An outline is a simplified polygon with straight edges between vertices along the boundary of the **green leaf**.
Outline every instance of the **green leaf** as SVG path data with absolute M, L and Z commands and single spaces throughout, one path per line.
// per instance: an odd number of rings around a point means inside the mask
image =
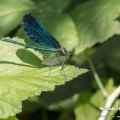
M 35 6 L 35 5 L 32 1 L 28 0 L 22 0 L 18 1 L 14 0 L 0 0 L 0 32 L 1 30 L 0 34 L 0 38 L 1 37 L 7 34 L 12 30 L 14 29 L 22 22 L 22 18 L 25 13 L 31 12 L 35 12 L 37 10 L 37 6 Z
M 59 14 L 70 4 L 71 0 L 40 0 L 40 2 L 39 0 L 37 4 L 40 9 L 39 13 L 40 12 L 44 12 L 43 11 L 47 12 L 51 13 L 50 12 Z
M 97 91 L 94 93 L 93 93 L 89 91 L 84 92 L 80 94 L 76 104 L 75 110 L 76 120 L 97 120 L 101 112 L 100 107 L 104 107 L 107 99 L 105 99 L 103 95 L 102 94 L 102 93 L 98 88 L 96 83 L 94 81 L 94 87 L 95 87 Z M 105 81 L 103 83 L 107 82 L 106 83 L 105 85 L 104 83 L 105 87 L 106 91 L 107 89 L 108 94 L 110 94 L 114 91 L 116 87 L 113 86 L 113 79 L 105 79 L 101 81 Z M 117 109 L 119 105 L 119 101 L 117 99 L 112 106 L 112 107 L 116 108 L 117 106 Z M 110 111 L 108 115 L 108 116 L 111 115 L 111 116 L 115 114 L 116 111 Z
M 65 65 L 64 68 L 66 76 L 66 80 L 63 75 L 60 74 L 61 68 L 61 66 L 56 66 L 52 67 L 52 70 L 49 77 L 48 78 L 49 67 L 42 65 L 41 64 L 43 58 L 42 54 L 30 48 L 26 49 L 22 46 L 2 41 L 0 41 L 0 52 L 1 50 L 0 57 L 0 102 L 0 107 L 2 110 L 2 112 L 0 112 L 0 118 L 6 118 L 9 116 L 13 116 L 17 113 L 21 112 L 21 102 L 29 97 L 36 95 L 38 95 L 43 91 L 49 91 L 54 90 L 56 84 L 57 85 L 65 84 L 65 82 L 70 80 L 74 78 L 83 73 L 87 72 L 89 70 L 83 69 L 79 69 L 69 65 Z M 12 40 L 24 43 L 22 39 L 14 38 Z
M 52 92 L 47 92 L 43 93 L 41 97 L 42 103 L 44 106 L 48 106 L 52 104 L 56 103 L 60 101 L 62 101 L 66 99 L 71 97 L 77 93 L 80 93 L 86 90 L 86 89 L 90 89 L 92 87 L 92 83 L 93 77 L 91 71 L 87 72 L 87 73 L 80 76 L 79 76 L 72 81 L 67 82 L 65 85 L 57 86 L 56 87 L 54 91 Z M 85 66 L 83 67 L 79 67 L 82 68 L 86 68 L 90 69 L 91 68 Z M 58 94 L 60 93 L 65 93 L 63 94 Z M 57 97 L 54 97 L 55 96 Z M 50 98 L 52 99 L 49 99 Z
M 115 59 L 119 60 L 118 59 L 120 55 L 120 45 L 119 47 L 120 43 L 120 36 L 118 35 L 117 35 L 113 36 L 113 37 L 108 40 L 110 41 L 107 41 L 107 42 L 103 44 L 98 47 L 97 48 L 92 56 L 92 59 L 97 66 L 99 62 L 104 63 L 105 63 L 113 59 L 114 60 Z
M 13 116 L 13 117 L 10 116 L 9 118 L 5 119 L 0 119 L 1 120 L 19 120 L 17 118 Z
M 87 2 L 83 4 L 76 7 L 71 13 L 71 15 L 76 25 L 78 33 L 79 41 L 79 42 L 76 48 L 75 49 L 75 53 L 77 54 L 83 51 L 87 48 L 89 48 L 91 47 L 97 43 L 101 43 L 105 41 L 109 38 L 113 36 L 115 34 L 120 34 L 120 25 L 118 17 L 119 17 L 120 9 L 120 1 L 118 0 L 104 0 L 94 1 L 96 0 L 88 2 Z

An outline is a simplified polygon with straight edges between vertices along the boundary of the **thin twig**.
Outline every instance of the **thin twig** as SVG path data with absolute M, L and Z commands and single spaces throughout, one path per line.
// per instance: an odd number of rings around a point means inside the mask
M 120 84 L 114 91 L 111 95 L 109 95 L 108 99 L 107 97 L 107 101 L 105 107 L 106 108 L 110 108 L 117 97 L 119 96 L 120 92 Z M 101 116 L 107 116 L 107 115 L 109 111 L 107 110 L 103 110 L 100 115 L 101 117 L 98 118 L 98 120 L 105 120 L 107 118 Z
M 105 97 L 107 97 L 108 94 L 107 94 L 106 90 L 105 90 L 103 85 L 102 84 L 100 79 L 97 73 L 91 60 L 88 54 L 87 53 L 86 51 L 85 54 L 87 58 L 87 60 L 90 66 L 93 73 L 93 75 L 100 89 Z

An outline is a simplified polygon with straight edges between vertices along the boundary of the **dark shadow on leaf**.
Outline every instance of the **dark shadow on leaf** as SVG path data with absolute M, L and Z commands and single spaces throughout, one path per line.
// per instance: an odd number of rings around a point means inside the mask
M 42 60 L 30 51 L 25 49 L 18 49 L 16 53 L 16 54 L 21 61 L 22 59 L 22 61 L 31 65 L 33 65 L 29 67 L 38 68 L 42 68 L 47 66 L 48 68 L 48 65 L 44 65 L 42 64 Z M 51 67 L 51 72 L 58 67 L 58 65 L 54 65 L 53 64 L 54 68 Z M 61 71 L 60 74 L 64 77 L 65 77 L 63 73 L 62 75 Z
M 119 21 L 120 23 L 120 16 L 115 19 L 115 20 Z
M 0 64 L 12 64 L 16 65 L 29 67 L 36 68 L 42 68 L 47 66 L 45 65 L 40 64 L 42 63 L 42 60 L 36 56 L 36 55 L 29 51 L 25 49 L 18 49 L 16 52 L 17 57 L 25 63 L 30 64 L 30 65 L 21 64 L 13 62 L 5 61 L 0 61 Z
M 4 61 L 0 61 L 0 64 L 12 64 L 22 66 L 30 67 L 35 68 L 39 68 L 39 67 L 28 65 L 21 64 L 12 62 Z
M 92 60 L 95 66 L 96 66 L 100 63 L 105 63 L 103 64 L 108 63 L 108 61 L 114 58 L 114 59 L 117 58 L 118 59 L 119 58 L 120 50 L 120 35 L 114 35 L 114 36 L 108 39 L 104 44 L 97 48 L 93 55 L 92 56 Z
M 16 53 L 16 54 L 20 60 L 21 60 L 26 63 L 30 64 L 34 66 L 39 67 L 43 66 L 42 64 L 41 66 L 42 60 L 41 59 L 31 52 L 25 49 L 18 49 Z

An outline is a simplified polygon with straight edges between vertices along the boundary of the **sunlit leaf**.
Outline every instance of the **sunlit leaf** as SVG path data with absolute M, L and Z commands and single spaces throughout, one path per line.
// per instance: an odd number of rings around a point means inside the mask
M 1 120 L 19 120 L 17 118 L 13 116 L 14 117 L 9 116 L 11 117 L 4 119 L 0 119 Z
M 26 49 L 22 46 L 2 41 L 0 41 L 0 84 L 0 107 L 2 111 L 1 113 L 0 111 L 0 118 L 5 118 L 9 116 L 13 116 L 17 113 L 21 112 L 21 101 L 27 99 L 27 98 L 35 95 L 39 95 L 42 91 L 49 91 L 54 90 L 56 84 L 57 85 L 65 84 L 65 82 L 70 80 L 74 78 L 83 73 L 87 72 L 89 70 L 83 69 L 79 69 L 69 65 L 65 65 L 64 69 L 66 76 L 66 80 L 64 74 L 60 74 L 61 69 L 61 66 L 56 66 L 52 67 L 52 70 L 49 77 L 48 78 L 49 67 L 41 64 L 43 58 L 42 54 L 30 48 Z M 23 39 L 13 38 L 12 40 L 18 41 L 24 43 Z
M 77 54 L 83 51 L 87 48 L 89 48 L 96 44 L 97 43 L 101 43 L 105 41 L 109 38 L 115 34 L 120 34 L 120 25 L 119 21 L 120 5 L 120 1 L 118 0 L 96 0 L 88 2 L 87 2 L 76 7 L 71 13 L 71 15 L 76 25 L 78 33 L 79 41 L 79 42 L 76 48 L 75 49 L 75 53 Z
M 9 33 L 9 32 L 15 28 L 20 24 L 21 24 L 23 15 L 26 13 L 31 12 L 35 12 L 37 10 L 37 6 L 35 6 L 35 5 L 32 1 L 28 0 L 18 0 L 20 1 L 12 0 L 0 0 L 0 37 L 4 36 Z

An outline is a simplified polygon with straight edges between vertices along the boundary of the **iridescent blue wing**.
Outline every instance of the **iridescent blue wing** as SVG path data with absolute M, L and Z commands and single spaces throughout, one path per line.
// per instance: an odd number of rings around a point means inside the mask
M 51 35 L 43 25 L 33 14 L 29 13 L 27 14 L 25 14 L 22 20 L 22 25 L 25 32 L 25 33 L 30 40 L 35 43 L 43 47 L 51 48 L 55 48 L 56 49 L 61 47 L 61 46 L 57 40 Z

